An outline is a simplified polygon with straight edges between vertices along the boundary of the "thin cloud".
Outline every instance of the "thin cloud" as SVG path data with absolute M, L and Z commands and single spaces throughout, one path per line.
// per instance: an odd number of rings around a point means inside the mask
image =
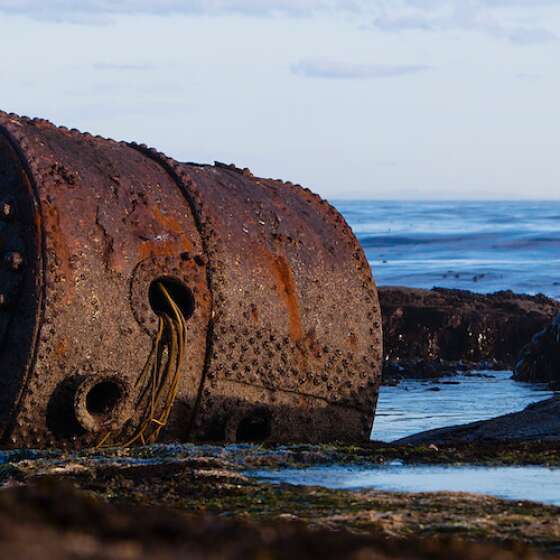
M 19 15 L 50 21 L 89 24 L 109 23 L 115 16 L 141 14 L 164 16 L 179 15 L 225 15 L 232 14 L 263 17 L 309 17 L 320 14 L 353 15 L 363 24 L 383 32 L 399 32 L 414 31 L 437 32 L 456 30 L 481 33 L 519 45 L 529 45 L 540 44 L 556 40 L 558 36 L 547 27 L 548 21 L 541 9 L 560 8 L 558 0 L 78 0 L 0 0 L 0 14 Z
M 366 0 L 81 0 L 77 2 L 73 0 L 0 0 L 0 13 L 29 16 L 34 18 L 61 21 L 66 20 L 74 22 L 82 18 L 104 18 L 111 16 L 126 14 L 151 14 L 155 15 L 196 14 L 212 15 L 239 14 L 258 16 L 274 16 L 278 15 L 299 16 L 309 16 L 317 13 L 334 12 L 364 13 L 368 10 Z
M 396 65 L 374 64 L 358 64 L 326 59 L 305 59 L 292 66 L 292 72 L 300 77 L 345 80 L 354 80 L 383 79 L 399 77 L 424 72 L 430 70 L 431 66 L 419 65 Z
M 558 36 L 547 29 L 541 28 L 534 28 L 521 27 L 507 30 L 506 31 L 506 37 L 512 42 L 521 45 L 533 45 L 547 43 L 558 40 Z
M 94 64 L 93 67 L 95 70 L 104 71 L 143 71 L 148 70 L 152 68 L 152 66 L 148 64 L 116 63 L 99 62 Z
M 515 75 L 518 79 L 526 82 L 535 83 L 542 79 L 543 77 L 541 74 L 528 72 L 522 72 Z
M 425 17 L 408 17 L 389 18 L 385 17 L 374 19 L 374 27 L 381 31 L 387 32 L 428 31 L 434 32 L 457 31 L 477 32 L 510 42 L 517 45 L 535 45 L 553 42 L 557 40 L 558 36 L 549 30 L 542 27 L 526 27 L 507 26 L 491 21 L 460 22 L 453 19 L 441 19 Z
M 433 32 L 460 31 L 481 33 L 519 45 L 531 45 L 547 43 L 558 39 L 557 35 L 541 24 L 538 9 L 558 5 L 551 0 L 458 0 L 447 1 L 439 0 L 402 0 L 396 9 L 394 5 L 390 9 L 383 7 L 373 19 L 373 27 L 384 32 L 427 31 Z M 523 8 L 522 19 L 519 15 L 519 8 Z

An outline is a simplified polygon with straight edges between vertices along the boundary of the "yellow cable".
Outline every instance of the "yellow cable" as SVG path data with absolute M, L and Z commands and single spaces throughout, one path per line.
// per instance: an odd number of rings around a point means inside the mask
M 143 444 L 156 442 L 161 431 L 167 424 L 173 405 L 177 395 L 180 376 L 180 369 L 185 357 L 187 328 L 186 319 L 181 310 L 162 283 L 156 285 L 163 295 L 169 306 L 171 314 L 164 311 L 160 314 L 158 330 L 145 366 L 135 382 L 135 388 L 141 387 L 136 400 L 137 409 L 145 408 L 135 433 L 122 447 L 129 447 L 139 441 Z M 108 432 L 95 447 L 103 447 L 110 438 L 114 432 Z M 163 393 L 167 387 L 166 396 L 162 399 Z

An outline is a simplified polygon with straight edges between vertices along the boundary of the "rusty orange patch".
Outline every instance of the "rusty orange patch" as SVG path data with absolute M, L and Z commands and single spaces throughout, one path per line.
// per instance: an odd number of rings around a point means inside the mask
M 301 320 L 301 315 L 299 298 L 293 272 L 286 257 L 282 255 L 271 255 L 272 259 L 272 269 L 276 282 L 276 288 L 278 295 L 285 305 L 288 312 L 290 336 L 297 341 L 303 339 L 303 328 Z
M 165 228 L 169 231 L 180 235 L 184 235 L 184 225 L 179 220 L 174 217 L 169 215 L 162 212 L 159 207 L 154 205 L 155 206 L 151 206 L 152 213 L 156 221 Z
M 52 204 L 46 204 L 45 209 L 49 241 L 54 245 L 54 254 L 56 254 L 60 262 L 59 269 L 60 274 L 65 278 L 64 287 L 64 294 L 63 301 L 67 304 L 73 300 L 75 293 L 75 277 L 70 265 L 70 261 L 71 253 L 69 249 L 68 244 L 61 228 L 59 211 L 57 207 Z
M 64 358 L 68 350 L 69 346 L 69 342 L 67 337 L 63 336 L 57 342 L 54 347 L 54 351 L 57 357 L 60 358 Z

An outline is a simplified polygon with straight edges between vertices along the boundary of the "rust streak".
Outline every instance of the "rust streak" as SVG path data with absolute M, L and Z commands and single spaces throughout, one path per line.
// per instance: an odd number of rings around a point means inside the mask
M 303 328 L 301 318 L 300 304 L 293 272 L 285 256 L 281 255 L 272 255 L 272 269 L 276 282 L 276 288 L 278 295 L 285 305 L 288 313 L 289 323 L 289 332 L 293 340 L 298 341 L 302 340 L 303 336 Z
M 57 256 L 59 263 L 58 269 L 61 275 L 65 280 L 63 286 L 64 292 L 64 296 L 63 300 L 65 304 L 71 303 L 75 295 L 75 277 L 70 265 L 70 259 L 71 253 L 69 249 L 67 241 L 61 228 L 60 217 L 58 208 L 52 204 L 47 204 L 46 209 L 47 225 L 50 241 L 54 247 L 54 252 Z

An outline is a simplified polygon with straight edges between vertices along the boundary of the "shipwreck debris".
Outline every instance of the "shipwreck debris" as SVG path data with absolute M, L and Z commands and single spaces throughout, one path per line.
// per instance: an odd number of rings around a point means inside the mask
M 364 252 L 341 215 L 324 200 L 300 186 L 257 177 L 234 166 L 181 164 L 146 146 L 118 142 L 51 125 L 48 121 L 0 113 L 0 232 L 3 264 L 0 268 L 0 363 L 2 367 L 0 399 L 0 432 L 4 446 L 23 447 L 118 445 L 156 440 L 289 441 L 365 440 L 369 437 L 376 403 L 382 354 L 381 319 L 376 288 Z

